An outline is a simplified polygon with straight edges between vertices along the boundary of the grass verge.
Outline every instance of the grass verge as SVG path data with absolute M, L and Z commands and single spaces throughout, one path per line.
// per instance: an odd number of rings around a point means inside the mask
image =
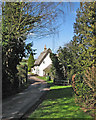
M 49 84 L 50 84 L 50 87 L 52 83 L 53 85 L 53 80 L 51 80 L 49 81 L 46 76 L 35 76 L 38 78 L 44 80 Z
M 51 85 L 50 90 L 47 94 L 46 98 L 45 99 L 33 113 L 29 116 L 28 120 L 31 119 L 38 118 L 36 119 L 42 118 L 46 119 L 47 118 L 73 118 L 71 119 L 76 118 L 92 118 L 91 116 L 86 113 L 85 113 L 81 110 L 79 106 L 76 106 L 74 99 L 74 96 L 73 91 L 71 86 L 58 86 L 54 85 L 56 86 L 52 86 Z

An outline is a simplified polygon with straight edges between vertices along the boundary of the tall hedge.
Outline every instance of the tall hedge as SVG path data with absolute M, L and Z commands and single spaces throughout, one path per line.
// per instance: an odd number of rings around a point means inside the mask
M 72 82 L 72 86 L 74 90 L 76 102 L 81 106 L 84 111 L 89 113 L 90 114 L 95 117 L 96 116 L 95 112 L 96 114 L 96 1 L 92 2 L 88 2 L 82 3 L 82 4 L 78 10 L 77 13 L 76 23 L 74 25 L 74 30 L 75 34 L 73 38 L 73 51 L 76 57 L 75 56 L 74 62 L 75 64 L 73 65 L 77 66 L 77 70 L 75 74 L 72 79 L 73 83 Z
M 72 86 L 75 92 L 75 99 L 77 104 L 81 106 L 84 111 L 85 112 L 86 112 L 93 116 L 94 117 L 96 117 L 96 67 L 92 66 L 92 67 L 87 69 L 85 73 L 84 71 L 84 74 L 77 74 L 73 75 L 72 80 Z

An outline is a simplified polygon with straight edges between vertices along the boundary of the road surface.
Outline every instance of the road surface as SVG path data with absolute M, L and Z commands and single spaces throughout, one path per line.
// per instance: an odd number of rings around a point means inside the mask
M 30 81 L 32 81 L 32 85 L 31 83 L 30 86 L 22 92 L 17 94 L 17 95 L 14 96 L 6 99 L 2 101 L 2 119 L 4 120 L 4 119 L 6 120 L 14 118 L 18 118 L 18 119 L 22 117 L 30 108 L 36 104 L 36 103 L 44 93 L 48 90 L 47 83 L 44 81 L 39 79 L 34 76 L 30 76 Z

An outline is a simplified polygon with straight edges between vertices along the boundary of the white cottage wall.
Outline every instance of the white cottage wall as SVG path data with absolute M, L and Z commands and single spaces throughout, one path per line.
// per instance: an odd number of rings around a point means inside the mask
M 43 76 L 44 75 L 43 70 L 51 64 L 52 64 L 51 58 L 50 57 L 50 53 L 48 53 L 42 62 L 39 66 L 34 66 L 34 68 L 32 68 L 32 73 L 36 74 L 40 76 Z
M 52 64 L 51 58 L 50 57 L 50 53 L 48 53 L 48 54 L 42 62 L 39 67 L 39 76 L 43 76 L 44 75 L 43 70 L 51 64 Z
M 35 66 L 31 69 L 33 74 L 36 74 L 36 70 L 37 66 Z

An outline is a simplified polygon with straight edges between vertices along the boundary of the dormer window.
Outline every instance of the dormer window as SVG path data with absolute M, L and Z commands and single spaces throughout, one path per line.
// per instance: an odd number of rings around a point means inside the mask
M 45 61 L 43 61 L 43 64 L 45 64 Z

